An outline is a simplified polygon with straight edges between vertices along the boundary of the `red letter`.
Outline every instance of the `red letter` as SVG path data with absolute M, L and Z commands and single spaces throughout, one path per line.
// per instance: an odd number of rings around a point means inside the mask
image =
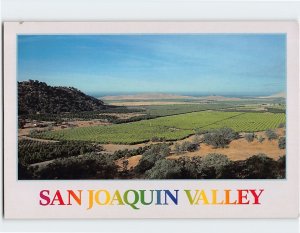
M 41 199 L 39 202 L 39 204 L 43 206 L 45 206 L 49 204 L 50 202 L 50 198 L 47 196 L 43 194 L 46 193 L 49 195 L 50 191 L 49 193 L 49 190 L 44 190 L 40 191 L 40 198 L 46 201 L 44 204 Z
M 59 190 L 57 190 L 53 199 L 50 205 L 55 205 L 54 202 L 57 201 L 60 203 L 57 205 L 65 205 L 65 203 L 64 203 L 61 195 Z
M 243 203 L 243 199 L 246 199 L 247 201 L 247 196 L 249 191 L 247 190 L 237 190 L 238 192 L 238 203 L 236 204 L 249 204 L 250 201 L 244 202 Z M 243 191 L 247 192 L 245 193 L 247 194 L 243 195 Z
M 259 198 L 262 193 L 264 190 L 265 189 L 260 189 L 260 193 L 258 194 L 257 195 L 256 190 L 250 190 L 250 191 L 252 194 L 254 198 L 254 200 L 253 204 L 262 204 L 259 202 Z

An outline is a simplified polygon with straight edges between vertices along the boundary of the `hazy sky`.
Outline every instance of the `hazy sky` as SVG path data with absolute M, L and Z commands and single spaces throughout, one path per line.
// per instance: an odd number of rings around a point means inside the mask
M 180 35 L 173 35 L 22 35 L 18 36 L 18 81 L 32 79 L 42 81 L 55 86 L 72 86 L 90 94 L 126 92 L 149 92 L 188 93 L 224 95 L 267 95 L 285 91 L 286 85 L 286 34 L 208 34 Z

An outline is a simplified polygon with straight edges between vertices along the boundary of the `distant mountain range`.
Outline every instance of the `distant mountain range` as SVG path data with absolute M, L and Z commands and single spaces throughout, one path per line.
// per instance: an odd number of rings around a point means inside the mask
M 116 100 L 131 100 L 129 101 L 138 100 L 146 100 L 144 101 L 151 100 L 180 100 L 184 99 L 203 100 L 222 101 L 232 101 L 241 100 L 240 98 L 234 97 L 215 96 L 215 95 L 199 97 L 193 96 L 189 96 L 172 94 L 154 93 L 146 93 L 146 94 L 126 95 L 106 96 L 100 98 L 103 100 L 113 101 Z
M 141 94 L 125 95 L 107 96 L 102 97 L 101 99 L 106 100 L 150 100 L 167 99 L 175 99 L 173 100 L 180 99 L 194 99 L 197 97 L 178 95 L 172 94 L 154 93 L 144 93 L 146 94 Z
M 92 111 L 104 109 L 109 108 L 102 101 L 98 99 L 87 95 L 75 88 L 71 87 L 54 87 L 50 86 L 43 82 L 30 80 L 28 81 L 18 82 L 18 109 L 19 115 L 29 114 L 48 113 L 74 112 L 87 111 Z
M 208 101 L 235 101 L 242 100 L 245 98 L 227 97 L 214 95 L 201 97 L 158 93 L 150 93 L 131 95 L 107 96 L 101 97 L 101 100 L 88 95 L 73 87 L 56 87 L 50 86 L 43 82 L 30 80 L 26 81 L 18 82 L 18 109 L 19 115 L 34 114 L 41 114 L 45 113 L 50 114 L 55 114 L 65 112 L 95 111 L 109 108 L 113 108 L 113 106 L 105 105 L 102 100 L 110 101 L 119 100 L 128 100 L 132 101 L 139 100 L 145 101 L 150 100 L 179 100 L 188 99 Z M 252 97 L 255 98 L 286 98 L 286 93 L 282 92 L 273 95 L 262 97 Z
M 107 96 L 104 96 L 100 98 L 105 101 L 130 100 L 130 101 L 139 100 L 145 100 L 143 101 L 152 100 L 180 100 L 185 99 L 200 100 L 221 101 L 237 101 L 245 99 L 246 98 L 230 97 L 222 96 L 218 95 L 202 96 L 201 97 L 193 96 L 179 95 L 173 94 L 153 93 L 147 93 L 143 94 L 122 95 Z M 270 96 L 258 97 L 249 97 L 249 99 L 262 98 L 286 98 L 284 92 L 282 92 Z

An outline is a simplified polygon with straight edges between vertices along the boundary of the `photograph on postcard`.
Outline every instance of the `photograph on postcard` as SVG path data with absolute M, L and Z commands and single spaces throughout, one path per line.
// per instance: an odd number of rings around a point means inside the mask
M 17 35 L 17 81 L 18 123 L 18 180 L 93 179 L 286 179 L 286 111 L 287 68 L 286 33 L 180 33 L 162 34 L 147 33 L 149 34 L 86 34 L 74 35 L 63 34 Z

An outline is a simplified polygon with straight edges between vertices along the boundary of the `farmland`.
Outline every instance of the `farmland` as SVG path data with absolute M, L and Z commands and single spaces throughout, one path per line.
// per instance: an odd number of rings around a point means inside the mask
M 236 179 L 255 178 L 285 178 L 285 104 L 282 98 L 261 99 L 257 98 L 245 98 L 214 96 L 202 97 L 193 97 L 168 95 L 150 96 L 142 95 L 138 98 L 132 95 L 130 99 L 118 98 L 104 102 L 93 99 L 88 100 L 90 111 L 81 111 L 86 107 L 81 104 L 77 106 L 77 101 L 73 102 L 71 96 L 68 100 L 73 107 L 69 109 L 62 101 L 52 112 L 47 112 L 49 107 L 36 110 L 31 104 L 27 114 L 19 115 L 18 174 L 19 179 L 151 179 L 156 178 L 205 179 L 232 178 Z M 259 166 L 263 163 L 268 170 L 252 170 L 254 166 Z M 75 89 L 68 89 L 70 93 L 78 94 Z M 217 173 L 219 164 L 222 168 L 221 173 Z M 29 81 L 28 85 L 41 84 Z M 20 101 L 25 105 L 32 101 Z M 66 109 L 71 111 L 60 111 Z
M 96 126 L 76 128 L 66 129 L 58 131 L 49 131 L 38 134 L 38 137 L 56 140 L 72 140 L 89 141 L 102 143 L 133 144 L 148 141 L 155 137 L 167 140 L 176 140 L 184 138 L 195 133 L 196 130 L 210 130 L 224 127 L 228 127 L 238 132 L 249 132 L 262 131 L 268 129 L 273 129 L 277 128 L 279 124 L 285 122 L 285 114 L 281 113 L 273 113 L 233 112 L 211 111 L 203 111 L 197 112 L 169 116 L 129 123 L 101 126 Z

